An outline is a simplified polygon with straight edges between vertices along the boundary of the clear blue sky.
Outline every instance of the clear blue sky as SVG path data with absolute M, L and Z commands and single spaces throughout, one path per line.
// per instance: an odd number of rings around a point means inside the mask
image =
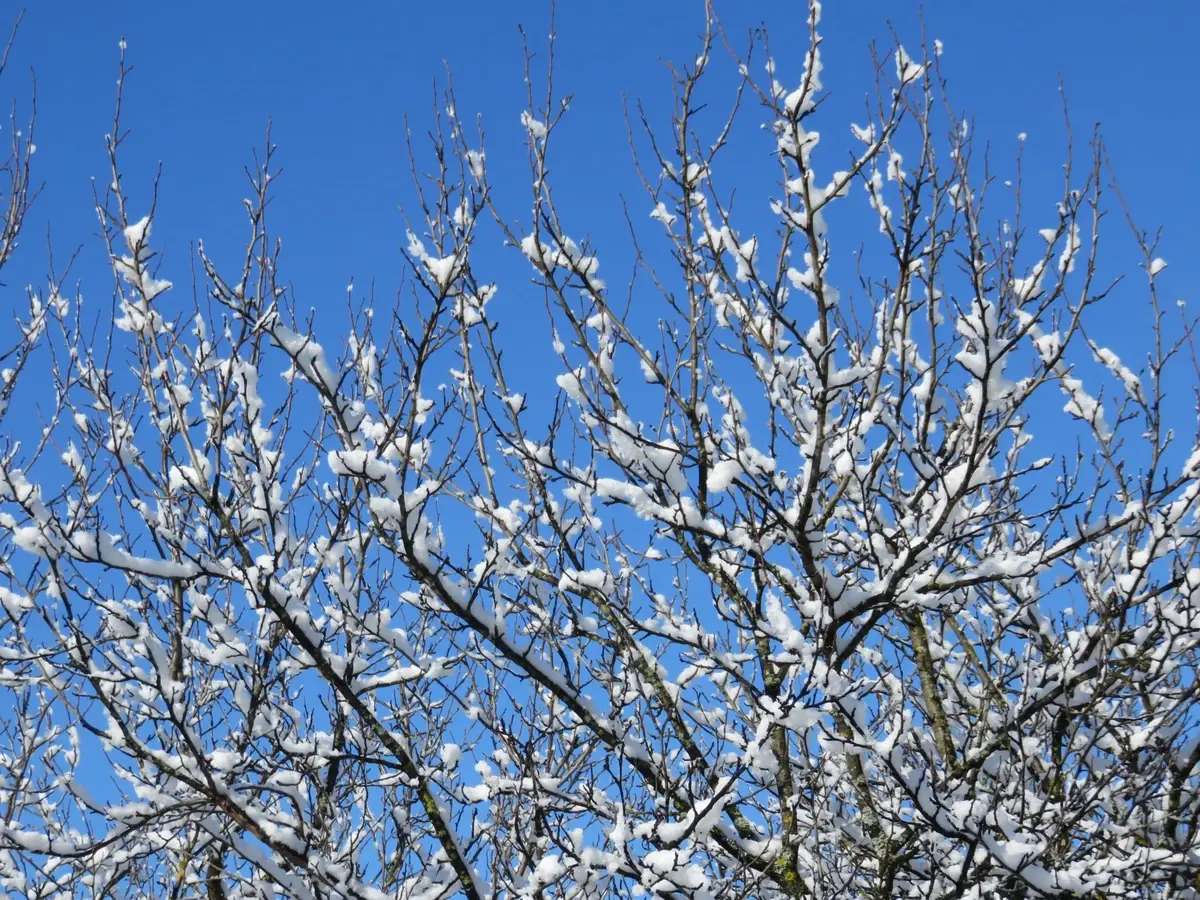
M 218 257 L 238 251 L 246 235 L 239 201 L 247 193 L 242 170 L 271 117 L 285 175 L 279 182 L 274 231 L 285 238 L 284 274 L 296 287 L 300 305 L 341 307 L 351 275 L 361 287 L 374 277 L 385 298 L 399 285 L 404 227 L 396 204 L 412 195 L 402 137 L 405 114 L 419 135 L 431 122 L 431 81 L 453 67 L 461 114 L 484 114 L 492 178 L 523 171 L 523 133 L 517 119 L 525 104 L 518 22 L 527 26 L 534 49 L 544 50 L 549 2 L 392 2 L 321 4 L 304 2 L 94 3 L 41 0 L 29 7 L 0 96 L 27 99 L 30 65 L 36 70 L 38 91 L 37 176 L 48 183 L 27 225 L 23 249 L 5 274 L 2 309 L 23 303 L 21 285 L 44 282 L 46 224 L 59 259 L 82 243 L 85 251 L 75 271 L 87 296 L 106 305 L 111 286 L 96 233 L 89 178 L 106 179 L 103 137 L 110 128 L 119 37 L 126 36 L 135 71 L 129 82 L 125 123 L 134 130 L 124 158 L 135 216 L 144 210 L 155 165 L 164 162 L 164 176 L 154 246 L 164 250 L 164 275 L 183 287 L 188 281 L 187 243 L 201 237 Z M 1065 79 L 1079 137 L 1100 119 L 1123 186 L 1144 227 L 1167 227 L 1160 253 L 1172 264 L 1159 281 L 1170 300 L 1190 294 L 1200 271 L 1200 234 L 1193 211 L 1200 208 L 1200 184 L 1192 172 L 1200 133 L 1192 62 L 1200 12 L 1193 2 L 1127 4 L 1094 0 L 1015 0 L 1005 3 L 929 3 L 923 10 L 928 37 L 940 39 L 956 105 L 973 111 L 997 163 L 1011 168 L 1018 132 L 1027 132 L 1026 170 L 1033 192 L 1051 211 L 1064 149 L 1058 75 Z M 563 0 L 558 10 L 559 89 L 576 95 L 557 172 L 575 202 L 574 227 L 599 239 L 602 274 L 616 287 L 628 278 L 628 247 L 618 201 L 622 190 L 643 205 L 626 146 L 621 98 L 643 98 L 665 111 L 671 86 L 659 58 L 691 61 L 702 24 L 702 0 L 617 0 L 587 4 Z M 889 22 L 910 47 L 920 43 L 920 10 L 914 2 L 826 3 L 825 83 L 835 100 L 819 127 L 840 133 L 870 87 L 869 41 L 889 42 Z M 785 79 L 799 77 L 804 5 L 776 0 L 743 0 L 716 5 L 731 33 L 766 22 Z M 1110 233 L 1120 266 L 1132 271 L 1138 260 L 1124 228 L 1114 221 Z M 522 182 L 509 213 L 527 216 L 527 190 Z
M 396 204 L 412 195 L 402 130 L 405 114 L 418 135 L 431 123 L 432 80 L 453 69 L 460 115 L 484 115 L 492 177 L 523 173 L 524 135 L 517 118 L 525 106 L 519 23 L 526 25 L 535 50 L 544 51 L 549 3 L 488 0 L 311 3 L 304 0 L 98 3 L 37 0 L 30 4 L 0 94 L 26 108 L 30 66 L 36 70 L 38 98 L 36 177 L 46 182 L 0 292 L 0 316 L 24 305 L 23 284 L 44 284 L 47 224 L 57 259 L 84 245 L 75 273 L 94 309 L 107 307 L 112 285 L 96 230 L 90 179 L 108 180 L 103 139 L 111 124 L 119 39 L 125 36 L 134 72 L 128 84 L 125 124 L 134 130 L 123 160 L 135 218 L 144 211 L 157 162 L 165 164 L 153 247 L 165 250 L 163 277 L 174 280 L 187 304 L 188 243 L 201 238 L 219 257 L 235 253 L 244 241 L 245 166 L 271 117 L 282 166 L 273 229 L 285 239 L 284 270 L 302 306 L 326 304 L 340 311 L 351 276 L 362 287 L 374 276 L 385 298 L 400 284 L 404 225 Z M 958 1 L 924 6 L 926 34 L 945 43 L 943 62 L 957 106 L 972 111 L 999 167 L 1010 166 L 1019 132 L 1027 132 L 1026 173 L 1032 195 L 1051 214 L 1064 150 L 1058 78 L 1065 80 L 1079 138 L 1100 120 L 1122 185 L 1143 227 L 1166 226 L 1160 252 L 1171 264 L 1158 281 L 1168 301 L 1187 296 L 1195 309 L 1200 262 L 1200 180 L 1195 175 L 1200 119 L 1194 84 L 1200 4 L 1183 0 L 1134 4 L 1095 0 Z M 622 97 L 643 98 L 663 111 L 672 87 L 659 58 L 690 62 L 704 18 L 702 0 L 561 0 L 558 12 L 559 89 L 575 96 L 559 167 L 578 230 L 599 239 L 603 276 L 619 289 L 628 277 L 628 251 L 619 198 L 622 191 L 644 204 L 628 155 Z M 843 131 L 871 85 L 869 41 L 890 44 L 889 22 L 912 50 L 922 40 L 918 5 L 897 0 L 828 0 L 824 17 L 825 84 L 838 100 L 818 128 Z M 801 67 L 804 6 L 794 0 L 718 0 L 717 9 L 732 34 L 765 22 L 785 79 L 794 85 Z M 1144 297 L 1133 242 L 1114 220 L 1110 245 Z M 1120 342 L 1125 310 L 1117 297 L 1104 308 L 1115 347 L 1126 358 L 1138 346 Z M 527 215 L 527 187 L 521 182 L 510 215 Z M 509 302 L 521 283 L 502 283 L 498 302 Z M 873 226 L 850 242 L 873 239 Z M 1034 216 L 1034 229 L 1052 223 Z

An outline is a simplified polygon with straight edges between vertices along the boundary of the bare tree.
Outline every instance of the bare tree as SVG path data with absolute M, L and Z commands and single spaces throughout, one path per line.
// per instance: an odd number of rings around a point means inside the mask
M 63 286 L 32 294 L 0 396 L 10 401 L 25 360 L 47 373 L 15 395 L 47 417 L 40 432 L 6 418 L 0 472 L 0 682 L 8 711 L 0 735 L 0 884 L 11 895 L 32 898 L 437 898 L 656 896 L 679 898 L 1199 897 L 1200 727 L 1198 712 L 1200 445 L 1178 395 L 1197 385 L 1190 320 L 1159 303 L 1155 241 L 1140 232 L 1141 278 L 1101 282 L 1100 233 L 1112 181 L 1098 135 L 1051 202 L 1030 210 L 992 174 L 967 122 L 946 99 L 938 51 L 880 55 L 866 124 L 849 127 L 846 158 L 817 145 L 822 91 L 818 3 L 811 3 L 802 73 L 786 85 L 743 53 L 726 122 L 705 133 L 697 114 L 706 73 L 726 56 L 726 37 L 711 17 L 697 61 L 675 72 L 675 112 L 669 130 L 629 117 L 645 198 L 628 206 L 637 266 L 624 291 L 605 285 L 582 212 L 555 202 L 548 160 L 567 106 L 549 77 L 526 111 L 532 214 L 511 220 L 489 178 L 482 133 L 459 118 L 448 92 L 427 151 L 412 150 L 418 203 L 409 209 L 408 288 L 394 307 L 348 303 L 348 338 L 334 349 L 297 316 L 268 219 L 274 146 L 255 161 L 243 266 L 223 272 L 201 246 L 201 292 L 185 316 L 151 249 L 154 203 L 143 218 L 122 181 L 120 101 L 109 142 L 111 185 L 96 199 L 114 277 L 115 310 L 98 339 Z M 525 258 L 553 329 L 557 382 L 516 372 L 503 353 L 520 313 L 487 273 L 500 244 Z M 730 203 L 738 175 L 723 154 L 763 110 L 778 187 L 760 206 Z M 1093 313 L 1114 292 L 1154 328 L 1144 365 L 1130 367 L 1087 335 Z M 0 263 L 13 246 L 29 195 L 28 144 L 14 143 Z M 837 211 L 857 205 L 874 217 L 867 231 L 840 237 Z

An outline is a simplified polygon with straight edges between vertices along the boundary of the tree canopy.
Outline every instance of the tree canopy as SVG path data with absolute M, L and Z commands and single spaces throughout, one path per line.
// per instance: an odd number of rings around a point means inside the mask
M 269 141 L 248 172 L 252 188 L 240 267 L 221 266 L 202 244 L 192 302 L 154 255 L 155 200 L 132 200 L 121 166 L 124 62 L 109 150 L 112 182 L 96 196 L 113 277 L 114 314 L 86 312 L 63 283 L 38 292 L 5 340 L 0 415 L 0 887 L 22 897 L 423 900 L 535 897 L 795 898 L 1200 897 L 1200 681 L 1200 447 L 1188 394 L 1199 386 L 1190 314 L 1158 297 L 1156 242 L 1143 231 L 1124 280 L 1103 275 L 1101 229 L 1128 216 L 1097 135 L 1068 149 L 1061 194 L 1031 199 L 996 175 L 946 91 L 938 45 L 880 56 L 863 124 L 824 120 L 819 3 L 811 2 L 800 71 L 740 53 L 712 17 L 695 61 L 676 69 L 672 121 L 629 116 L 638 174 L 628 201 L 633 272 L 602 268 L 584 209 L 559 201 L 553 185 L 582 175 L 550 160 L 568 105 L 549 75 L 529 81 L 527 209 L 491 181 L 483 134 L 445 94 L 428 147 L 411 150 L 419 201 L 407 208 L 407 282 L 394 305 L 350 300 L 342 335 L 321 334 L 295 305 L 269 208 L 276 151 Z M 0 264 L 9 260 L 33 193 L 30 134 L 13 133 Z M 1115 296 L 1154 333 L 1142 359 L 1129 364 L 1088 336 Z M 732 201 L 744 172 L 722 165 L 729 140 L 759 140 L 776 188 L 767 196 Z M 557 370 L 514 367 L 505 337 L 545 308 Z M 729 116 L 699 118 L 701 84 L 732 72 Z M 524 261 L 527 280 L 502 284 L 489 271 L 498 250 Z

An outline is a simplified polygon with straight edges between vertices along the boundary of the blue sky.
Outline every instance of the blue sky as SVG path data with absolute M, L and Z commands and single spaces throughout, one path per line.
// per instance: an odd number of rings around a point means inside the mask
M 176 310 L 187 304 L 188 244 L 201 238 L 219 260 L 237 253 L 247 234 L 240 202 L 248 193 L 243 173 L 271 118 L 282 167 L 272 229 L 285 240 L 282 264 L 300 305 L 343 310 L 348 280 L 364 288 L 374 276 L 379 294 L 389 298 L 401 282 L 404 224 L 396 205 L 412 197 L 404 140 L 405 115 L 418 136 L 431 125 L 432 81 L 453 69 L 460 115 L 483 114 L 491 177 L 509 196 L 510 216 L 528 216 L 524 143 L 521 23 L 541 53 L 548 27 L 549 3 L 464 0 L 454 3 L 171 2 L 107 4 L 40 0 L 28 8 L 0 95 L 27 107 L 30 66 L 36 71 L 38 102 L 36 177 L 46 182 L 0 292 L 0 316 L 24 305 L 23 285 L 45 283 L 47 226 L 57 260 L 83 245 L 75 273 L 93 310 L 107 307 L 112 286 L 92 209 L 91 178 L 108 181 L 104 139 L 111 126 L 119 38 L 125 37 L 134 71 L 127 85 L 125 125 L 133 130 L 123 159 L 135 218 L 143 214 L 158 161 L 164 168 L 153 247 L 163 250 L 163 276 L 177 283 Z M 1052 214 L 1064 151 L 1059 75 L 1065 80 L 1080 148 L 1095 121 L 1100 121 L 1122 186 L 1143 228 L 1166 227 L 1159 253 L 1171 263 L 1158 282 L 1166 300 L 1194 296 L 1200 269 L 1200 185 L 1193 172 L 1200 127 L 1192 85 L 1200 6 L 1186 1 L 1130 4 L 1093 0 L 1011 0 L 1005 3 L 931 2 L 923 8 L 926 35 L 945 42 L 943 61 L 956 105 L 976 114 L 977 134 L 992 142 L 997 168 L 1010 172 L 1019 132 L 1027 133 L 1025 170 L 1032 200 Z M 598 243 L 603 275 L 616 290 L 628 279 L 629 245 L 622 218 L 621 193 L 648 214 L 628 153 L 622 98 L 643 98 L 665 127 L 672 84 L 660 60 L 691 61 L 704 20 L 701 0 L 613 0 L 594 4 L 560 0 L 557 25 L 559 91 L 575 95 L 555 168 L 576 233 L 590 232 Z M 910 50 L 921 43 L 921 20 L 915 2 L 828 2 L 823 17 L 825 84 L 835 98 L 818 127 L 848 144 L 846 127 L 872 85 L 869 42 L 890 46 L 889 22 Z M 793 0 L 718 0 L 717 9 L 732 35 L 764 23 L 770 30 L 783 81 L 795 85 L 803 51 L 803 5 Z M 1136 357 L 1140 338 L 1126 329 L 1130 306 L 1144 301 L 1135 248 L 1121 222 L 1112 221 L 1108 246 L 1137 289 L 1104 305 L 1104 330 L 1122 357 Z M 502 282 L 497 303 L 519 304 L 522 281 Z M 725 165 L 764 166 L 768 143 Z M 766 222 L 765 194 L 751 198 Z M 874 238 L 874 222 L 869 225 L 852 243 Z M 320 337 L 336 356 L 337 341 Z M 1032 228 L 1052 224 L 1034 215 Z
M 342 304 L 349 277 L 362 286 L 373 276 L 386 297 L 399 283 L 404 225 L 396 205 L 411 195 L 402 135 L 405 114 L 418 134 L 430 124 L 432 79 L 452 66 L 462 114 L 483 113 L 492 172 L 521 172 L 524 156 L 518 116 L 524 105 L 518 23 L 526 25 L 536 50 L 547 32 L 547 2 L 365 3 L 245 2 L 99 4 L 45 0 L 29 7 L 1 94 L 23 101 L 28 97 L 28 66 L 36 70 L 38 89 L 37 176 L 48 182 L 25 231 L 24 248 L 5 277 L 4 308 L 24 302 L 14 287 L 43 281 L 47 222 L 57 256 L 84 244 L 78 269 L 86 295 L 111 290 L 91 208 L 90 177 L 105 178 L 104 134 L 110 129 L 118 38 L 126 36 L 135 71 L 129 84 L 126 124 L 134 129 L 125 158 L 135 210 L 144 206 L 156 162 L 165 164 L 156 245 L 164 250 L 165 276 L 186 284 L 187 242 L 202 237 L 215 252 L 238 250 L 244 235 L 239 201 L 246 193 L 242 171 L 271 116 L 283 166 L 274 230 L 285 238 L 284 263 L 301 305 Z M 1190 293 L 1198 271 L 1200 186 L 1190 172 L 1200 126 L 1190 94 L 1192 50 L 1200 15 L 1195 3 L 1013 2 L 999 4 L 933 2 L 923 8 L 927 35 L 941 39 L 956 104 L 976 112 L 980 133 L 994 141 L 996 161 L 1011 162 L 1018 132 L 1028 133 L 1026 174 L 1056 186 L 1063 145 L 1057 78 L 1064 75 L 1079 135 L 1100 119 L 1122 184 L 1143 225 L 1167 227 L 1161 253 L 1172 265 L 1160 282 L 1170 298 Z M 585 4 L 563 0 L 558 11 L 559 89 L 575 94 L 559 175 L 586 202 L 577 227 L 609 241 L 627 252 L 618 194 L 638 195 L 622 120 L 622 97 L 643 98 L 662 111 L 671 94 L 661 59 L 691 60 L 704 9 L 698 0 L 621 0 Z M 918 5 L 874 1 L 825 4 L 825 86 L 855 110 L 870 85 L 868 42 L 874 37 L 887 45 L 889 21 L 910 47 L 921 42 Z M 732 34 L 763 21 L 770 29 L 784 77 L 799 77 L 802 3 L 746 0 L 716 6 Z M 1114 227 L 1123 266 L 1136 265 L 1132 243 Z M 624 281 L 629 273 L 610 261 L 604 275 Z M 511 214 L 526 212 L 524 185 Z

